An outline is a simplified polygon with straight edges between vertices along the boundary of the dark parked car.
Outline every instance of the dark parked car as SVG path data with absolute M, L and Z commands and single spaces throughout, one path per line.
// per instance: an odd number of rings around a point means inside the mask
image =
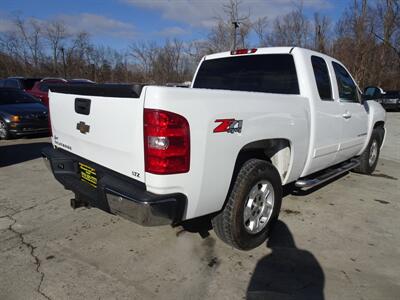
M 49 133 L 48 118 L 48 109 L 40 102 L 35 98 L 27 93 L 19 89 L 7 88 L 0 88 L 0 139 L 6 139 L 15 136 L 19 136 L 35 134 Z
M 383 107 L 387 110 L 395 110 L 399 111 L 400 109 L 400 91 L 385 91 L 387 92 L 383 95 L 381 103 Z
M 386 110 L 400 110 L 400 91 L 384 91 L 382 88 L 374 86 L 368 86 L 370 87 L 365 88 L 364 92 L 366 99 L 370 100 L 374 100 L 381 104 Z
M 3 87 L 14 88 L 28 91 L 28 90 L 32 89 L 35 83 L 36 82 L 41 80 L 41 78 L 33 78 L 15 77 L 11 77 L 4 79 L 0 80 L 0 87 Z

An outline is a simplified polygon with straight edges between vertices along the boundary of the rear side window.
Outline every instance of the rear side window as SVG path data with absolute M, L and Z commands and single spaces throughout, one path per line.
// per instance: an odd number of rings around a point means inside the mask
M 312 56 L 311 59 L 313 69 L 316 82 L 319 94 L 321 100 L 333 100 L 332 96 L 332 92 L 331 83 L 327 66 L 325 61 L 322 57 Z
M 7 81 L 6 79 L 5 87 L 15 88 L 19 88 L 19 85 L 17 80 L 12 79 L 8 79 Z
M 25 90 L 29 90 L 32 89 L 36 81 L 37 83 L 38 79 L 28 78 L 30 79 L 23 79 L 23 81 L 22 82 Z
M 294 61 L 292 55 L 286 54 L 267 54 L 262 55 L 238 56 L 207 60 L 202 63 L 195 79 L 193 88 L 220 89 L 271 93 L 288 94 L 299 94 L 299 89 L 297 76 Z
M 350 75 L 342 66 L 335 62 L 332 62 L 336 77 L 338 86 L 340 100 L 344 102 L 359 102 L 359 97 L 356 85 L 355 84 Z
M 40 83 L 39 90 L 44 92 L 48 92 L 49 88 L 50 87 L 46 84 L 42 83 L 41 85 Z

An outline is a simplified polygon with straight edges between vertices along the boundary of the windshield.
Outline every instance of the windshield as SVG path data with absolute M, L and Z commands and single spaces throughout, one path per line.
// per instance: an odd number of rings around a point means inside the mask
M 30 95 L 22 91 L 15 89 L 0 89 L 0 105 L 14 104 L 25 103 L 40 103 L 40 102 Z
M 201 65 L 197 74 L 193 87 L 196 88 L 219 89 L 242 91 L 288 94 L 299 94 L 299 89 L 296 71 L 294 61 L 292 55 L 288 54 L 265 54 L 263 55 L 235 56 L 217 59 L 205 60 Z

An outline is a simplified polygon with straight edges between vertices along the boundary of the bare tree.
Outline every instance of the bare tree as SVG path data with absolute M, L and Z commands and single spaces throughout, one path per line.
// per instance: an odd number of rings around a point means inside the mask
M 333 55 L 339 59 L 348 67 L 355 78 L 361 86 L 365 86 L 368 82 L 372 82 L 376 72 L 377 62 L 377 58 L 376 51 L 378 51 L 377 45 L 371 33 L 374 22 L 374 14 L 372 10 L 368 5 L 366 0 L 354 0 L 354 3 L 346 9 L 341 18 L 338 20 L 336 28 L 337 36 L 333 48 Z M 380 84 L 380 82 L 376 82 L 373 84 Z
M 180 82 L 188 79 L 190 75 L 190 67 L 188 51 L 185 48 L 183 42 L 176 39 L 172 40 L 173 41 L 167 39 L 163 46 L 158 46 L 155 42 L 143 43 L 136 43 L 131 45 L 131 54 L 134 59 L 134 61 L 143 75 L 142 81 L 151 82 L 164 84 L 170 82 Z
M 269 25 L 268 18 L 266 17 L 259 17 L 252 25 L 253 29 L 256 34 L 258 38 L 258 45 L 262 47 L 264 47 L 268 45 L 267 39 L 268 41 L 267 29 L 268 23 Z
M 21 69 L 24 69 L 24 71 L 28 71 L 25 69 L 29 66 L 28 55 L 24 44 L 19 37 L 15 32 L 6 32 L 1 34 L 0 39 L 0 46 L 1 52 L 8 57 L 7 61 L 8 62 L 4 64 L 4 68 L 9 69 L 15 71 L 9 71 L 12 73 L 17 74 L 14 68 L 16 64 L 21 66 Z
M 130 47 L 130 53 L 133 58 L 135 63 L 138 67 L 143 75 L 143 81 L 151 81 L 152 72 L 154 63 L 156 59 L 158 48 L 155 42 L 142 42 L 140 43 L 133 43 Z
M 328 31 L 330 26 L 330 22 L 327 16 L 322 16 L 318 13 L 314 13 L 314 26 L 315 30 L 314 35 L 314 49 L 317 49 L 316 50 L 324 53 L 328 52 Z
M 212 49 L 210 49 L 208 40 L 194 40 L 189 43 L 187 48 L 185 49 L 186 53 L 190 59 L 189 63 L 191 64 L 191 68 L 194 70 L 197 65 L 204 56 L 212 53 Z
M 34 67 L 38 69 L 40 59 L 42 54 L 42 32 L 41 25 L 39 21 L 35 19 L 30 19 L 27 21 L 23 19 L 19 16 L 17 16 L 14 21 L 14 24 L 17 31 L 16 33 L 19 34 L 24 44 L 28 49 L 30 53 Z
M 290 46 L 309 47 L 311 38 L 310 33 L 310 23 L 303 11 L 303 7 L 301 3 L 301 5 L 297 6 L 295 10 L 281 17 L 278 17 L 274 22 L 271 34 L 268 40 L 269 44 L 273 46 Z
M 64 42 L 68 36 L 67 30 L 65 24 L 61 21 L 57 20 L 53 20 L 48 23 L 46 27 L 45 33 L 45 37 L 49 43 L 51 48 L 53 64 L 53 73 L 58 75 L 58 57 Z
M 398 1 L 392 0 L 380 0 L 377 5 L 376 10 L 376 23 L 372 32 L 378 41 L 382 43 L 380 47 L 380 63 L 383 68 L 378 69 L 383 83 L 390 81 L 390 78 L 400 78 L 400 5 Z M 392 61 L 396 61 L 397 68 L 391 68 Z M 388 72 L 390 69 L 393 71 Z
M 65 71 L 66 74 L 73 77 L 90 77 L 90 79 L 95 80 L 96 71 L 93 64 L 92 57 L 93 50 L 94 46 L 92 44 L 90 40 L 90 36 L 86 31 L 81 31 L 72 37 L 72 39 L 70 42 L 70 46 L 66 48 L 66 64 L 67 68 Z

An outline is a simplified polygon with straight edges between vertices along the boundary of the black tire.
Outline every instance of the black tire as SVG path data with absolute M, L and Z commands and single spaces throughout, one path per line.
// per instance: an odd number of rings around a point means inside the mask
M 4 120 L 0 119 L 0 140 L 2 139 L 6 140 L 10 138 L 10 135 L 7 124 Z
M 371 174 L 375 170 L 379 157 L 380 151 L 380 147 L 382 143 L 383 137 L 383 133 L 384 135 L 383 129 L 378 127 L 378 128 L 373 129 L 370 140 L 366 148 L 359 158 L 360 160 L 360 165 L 354 169 L 355 172 L 363 174 Z M 376 156 L 374 160 L 370 164 L 371 153 L 376 145 Z
M 227 244 L 241 250 L 250 250 L 257 247 L 266 240 L 272 227 L 278 218 L 280 210 L 282 198 L 282 186 L 280 176 L 274 166 L 268 162 L 257 159 L 250 159 L 243 164 L 235 180 L 225 206 L 221 212 L 212 219 L 212 225 L 217 236 Z M 260 181 L 264 182 L 268 182 L 269 189 L 273 189 L 273 202 L 271 215 L 261 231 L 256 233 L 249 233 L 245 226 L 244 215 L 245 205 L 249 197 L 250 191 L 256 187 Z

